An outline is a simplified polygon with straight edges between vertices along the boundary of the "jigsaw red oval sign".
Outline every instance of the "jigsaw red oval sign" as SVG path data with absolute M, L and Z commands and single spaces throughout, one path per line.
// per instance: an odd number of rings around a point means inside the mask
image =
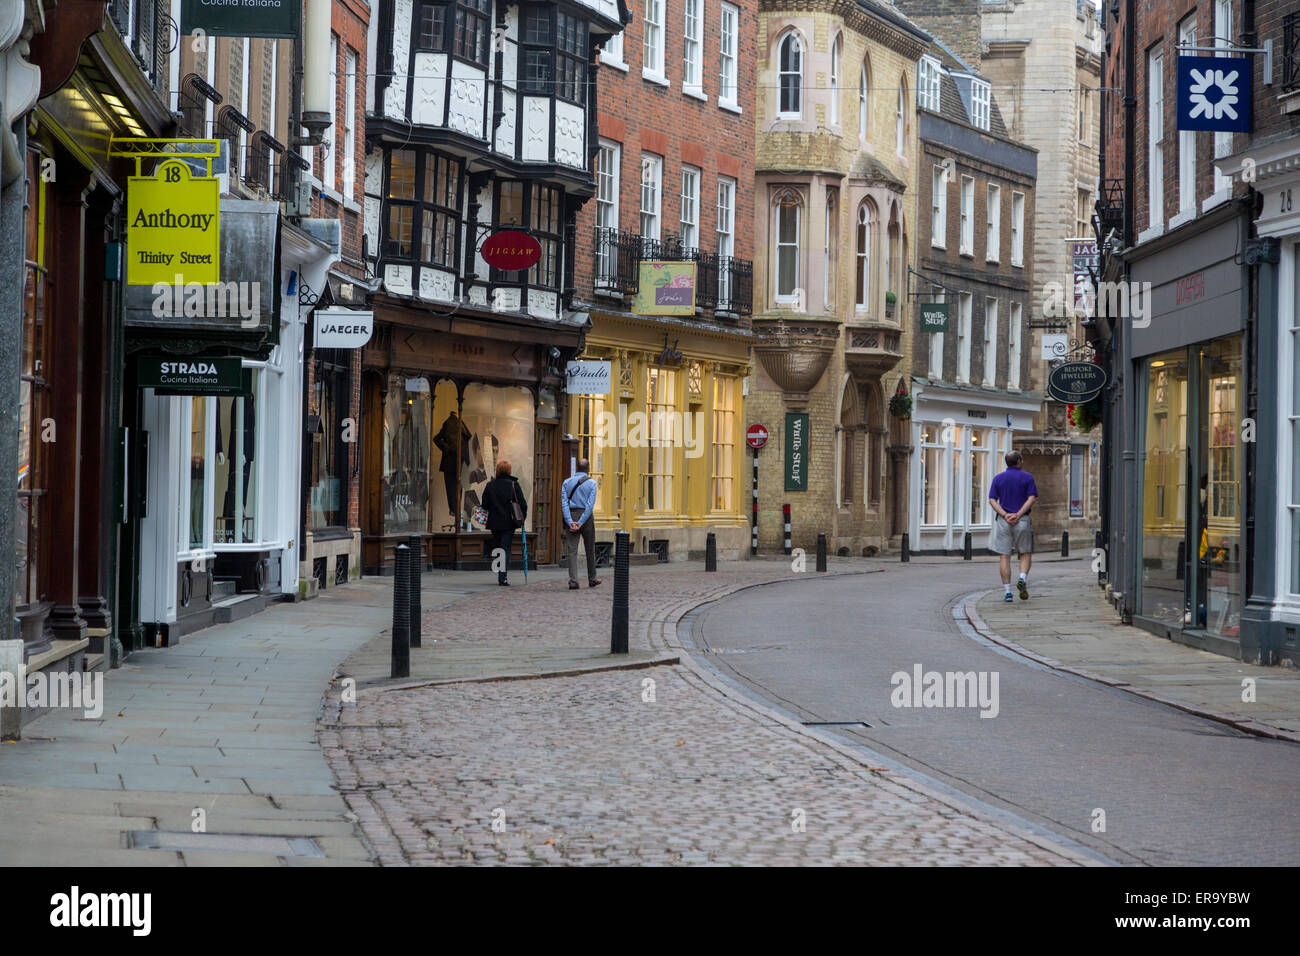
M 483 260 L 493 267 L 505 271 L 514 271 L 528 268 L 538 262 L 541 256 L 541 247 L 539 242 L 528 234 L 518 231 L 502 231 L 489 236 L 484 242 L 480 250 Z

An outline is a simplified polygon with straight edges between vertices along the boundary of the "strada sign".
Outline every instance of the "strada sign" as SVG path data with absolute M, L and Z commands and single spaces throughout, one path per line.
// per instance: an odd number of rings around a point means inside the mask
M 159 395 L 242 395 L 248 392 L 240 358 L 195 358 L 179 359 L 172 357 L 142 356 L 138 361 L 137 380 L 139 388 L 154 388 Z
M 201 31 L 211 36 L 259 37 L 298 37 L 302 17 L 300 0 L 182 0 L 181 17 L 184 35 L 194 35 Z
M 182 160 L 169 160 L 160 164 L 154 176 L 133 176 L 128 179 L 127 243 L 127 283 L 133 285 L 178 284 L 212 284 L 220 281 L 220 209 L 219 180 L 211 177 L 194 177 L 191 168 Z

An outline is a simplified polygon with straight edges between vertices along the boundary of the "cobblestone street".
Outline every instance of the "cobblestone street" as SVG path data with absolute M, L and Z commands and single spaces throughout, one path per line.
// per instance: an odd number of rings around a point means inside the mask
M 355 706 L 340 704 L 335 687 L 320 739 L 341 791 L 383 864 L 483 863 L 816 864 L 1077 864 L 1086 858 L 961 808 L 892 772 L 877 770 L 735 698 L 725 697 L 684 665 L 551 678 L 362 690 Z M 571 594 L 558 579 L 507 592 L 487 591 L 425 615 L 425 632 L 453 644 L 542 643 L 548 646 L 607 645 L 610 588 Z M 680 570 L 634 574 L 632 648 L 654 648 L 656 632 L 692 605 L 761 581 L 791 577 L 785 564 L 774 563 L 716 575 Z

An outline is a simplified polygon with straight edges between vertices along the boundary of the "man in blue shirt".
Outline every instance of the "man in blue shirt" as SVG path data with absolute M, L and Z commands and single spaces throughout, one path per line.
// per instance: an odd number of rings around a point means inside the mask
M 990 487 L 989 498 L 996 515 L 990 538 L 989 549 L 1000 555 L 1000 571 L 1004 589 L 1004 603 L 1012 603 L 1010 556 L 1013 550 L 1019 553 L 1020 573 L 1017 586 L 1021 600 L 1028 600 L 1027 578 L 1031 565 L 1033 546 L 1032 528 L 1029 513 L 1039 493 L 1032 475 L 1021 469 L 1022 455 L 1013 449 L 1004 456 L 1008 469 L 994 477 Z
M 577 472 L 562 484 L 561 495 L 562 514 L 566 527 L 566 537 L 568 552 L 569 589 L 578 589 L 577 568 L 578 541 L 582 541 L 585 548 L 589 587 L 596 587 L 602 582 L 596 575 L 594 512 L 597 494 L 597 483 L 588 473 L 590 465 L 588 460 L 584 458 L 577 461 Z

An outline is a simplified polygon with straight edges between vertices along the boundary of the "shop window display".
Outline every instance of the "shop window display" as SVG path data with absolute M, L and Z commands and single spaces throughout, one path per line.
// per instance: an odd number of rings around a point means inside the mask
M 431 484 L 431 522 L 433 532 L 483 530 L 472 523 L 473 510 L 480 505 L 483 489 L 494 475 L 497 462 L 503 458 L 512 462 L 512 475 L 518 479 L 526 500 L 532 500 L 534 469 L 534 395 L 524 387 L 499 387 L 474 383 L 466 386 L 459 410 L 455 383 L 443 379 L 434 390 L 432 412 L 433 431 L 432 468 L 442 476 Z M 525 526 L 532 530 L 532 511 Z M 455 506 L 458 485 L 460 494 L 459 507 Z
M 383 486 L 386 532 L 390 534 L 428 531 L 430 488 L 429 473 L 430 451 L 430 392 L 428 380 L 420 377 L 408 378 L 396 375 L 391 377 L 384 406 Z

